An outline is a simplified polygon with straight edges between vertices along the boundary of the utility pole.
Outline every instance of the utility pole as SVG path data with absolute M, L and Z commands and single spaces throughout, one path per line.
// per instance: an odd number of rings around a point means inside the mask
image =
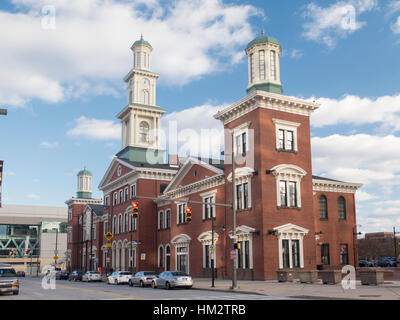
M 236 195 L 235 178 L 235 165 L 234 144 L 234 132 L 232 129 L 232 147 L 231 151 L 232 163 L 232 250 L 235 250 L 236 236 L 236 214 L 235 199 Z M 231 289 L 233 290 L 237 289 L 237 278 L 236 259 L 232 259 L 232 285 Z
M 393 227 L 394 243 L 394 250 L 396 260 L 397 258 L 397 244 L 396 237 L 396 233 L 400 233 L 395 231 L 395 227 Z

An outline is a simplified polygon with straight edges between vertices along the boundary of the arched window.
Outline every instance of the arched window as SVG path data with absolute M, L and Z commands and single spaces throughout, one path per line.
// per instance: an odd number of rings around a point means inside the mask
M 171 256 L 170 245 L 166 245 L 165 250 L 165 270 L 169 270 L 171 269 L 171 265 L 170 261 L 171 263 L 170 256 Z
M 259 53 L 259 76 L 260 80 L 265 80 L 265 54 L 264 50 L 260 50 Z
M 149 132 L 150 128 L 148 123 L 145 121 L 141 121 L 139 127 L 139 142 L 149 142 Z
M 125 213 L 124 218 L 124 232 L 127 232 L 128 230 L 128 215 L 129 214 Z
M 320 219 L 328 219 L 328 212 L 327 203 L 327 199 L 325 195 L 321 195 L 319 198 L 319 203 Z
M 346 220 L 346 202 L 344 197 L 342 196 L 341 195 L 338 199 L 338 214 L 339 220 Z
M 251 83 L 254 83 L 255 77 L 255 67 L 254 54 L 251 54 L 250 57 L 250 75 Z
M 116 234 L 116 229 L 117 229 L 116 227 L 117 223 L 117 219 L 115 215 L 113 218 L 113 223 L 112 230 L 113 234 Z
M 122 215 L 119 215 L 118 220 L 118 234 L 122 233 Z
M 143 104 L 148 105 L 149 103 L 149 91 L 147 90 L 142 90 L 141 95 L 141 104 Z
M 271 78 L 274 80 L 276 80 L 276 56 L 275 51 L 270 51 L 270 66 Z
M 158 259 L 159 257 L 158 262 L 158 267 L 162 268 L 163 266 L 164 257 L 164 253 L 163 246 L 160 246 L 159 249 Z
M 133 100 L 133 96 L 132 91 L 129 91 L 129 104 L 132 104 Z

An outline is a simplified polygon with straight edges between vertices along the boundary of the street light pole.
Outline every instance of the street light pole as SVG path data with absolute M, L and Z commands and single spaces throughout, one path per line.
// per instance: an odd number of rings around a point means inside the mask
M 215 287 L 214 283 L 215 281 L 215 261 L 214 263 L 215 256 L 214 239 L 214 213 L 213 208 L 214 207 L 210 206 L 211 217 L 212 227 L 212 254 L 211 259 L 212 277 L 212 287 Z
M 236 214 L 235 199 L 236 195 L 235 178 L 235 165 L 234 144 L 234 131 L 232 131 L 232 148 L 231 152 L 232 162 L 232 249 L 233 251 L 235 246 L 236 240 Z M 236 259 L 232 259 L 232 285 L 231 289 L 233 290 L 237 289 L 237 280 Z

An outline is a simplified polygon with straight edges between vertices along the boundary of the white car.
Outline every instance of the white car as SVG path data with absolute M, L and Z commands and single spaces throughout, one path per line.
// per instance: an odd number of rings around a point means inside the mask
M 82 275 L 82 282 L 87 281 L 85 282 L 98 281 L 102 281 L 102 278 L 100 273 L 96 271 L 87 271 L 86 273 Z
M 130 279 L 131 279 L 132 275 L 130 272 L 126 271 L 115 271 L 117 272 L 113 272 L 107 279 L 107 283 L 110 284 L 128 284 Z

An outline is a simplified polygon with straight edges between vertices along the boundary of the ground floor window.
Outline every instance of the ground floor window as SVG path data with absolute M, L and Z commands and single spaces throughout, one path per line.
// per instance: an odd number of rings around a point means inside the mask
M 330 264 L 329 249 L 329 244 L 322 244 L 321 247 L 321 263 L 325 265 L 329 265 Z
M 348 245 L 346 244 L 341 244 L 340 247 L 340 261 L 341 265 L 348 265 Z
M 166 258 L 165 267 L 166 271 L 170 270 L 171 268 L 171 256 L 170 247 L 168 244 L 165 248 L 165 260 Z
M 186 247 L 179 247 L 175 250 L 177 250 L 177 270 L 186 273 L 188 273 L 188 261 L 189 257 L 188 252 L 188 248 Z
M 250 267 L 250 245 L 249 240 L 245 240 L 247 241 L 239 241 L 238 244 L 238 254 L 238 268 L 247 269 L 251 268 Z

